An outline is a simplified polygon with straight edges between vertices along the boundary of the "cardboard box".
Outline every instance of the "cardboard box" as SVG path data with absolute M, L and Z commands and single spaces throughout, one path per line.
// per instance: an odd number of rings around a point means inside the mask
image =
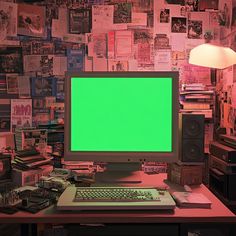
M 201 165 L 183 165 L 175 163 L 169 163 L 167 169 L 167 179 L 172 182 L 178 184 L 183 185 L 181 186 L 188 185 L 200 185 L 202 182 L 203 166 Z

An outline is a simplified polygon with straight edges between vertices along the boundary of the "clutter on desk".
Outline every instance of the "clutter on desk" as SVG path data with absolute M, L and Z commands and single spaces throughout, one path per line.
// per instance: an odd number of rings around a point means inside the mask
M 42 188 L 58 192 L 63 192 L 67 187 L 71 185 L 72 184 L 68 181 L 59 177 L 54 177 L 48 176 L 50 177 L 44 176 L 41 176 L 37 185 Z
M 144 162 L 143 167 L 143 169 L 144 173 L 149 174 L 165 173 L 166 173 L 167 169 L 167 165 L 166 163 L 154 162 Z

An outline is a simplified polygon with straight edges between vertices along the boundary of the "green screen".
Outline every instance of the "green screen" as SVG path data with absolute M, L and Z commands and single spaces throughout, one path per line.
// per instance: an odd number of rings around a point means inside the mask
M 71 151 L 104 151 L 145 152 L 172 152 L 172 78 L 100 78 L 81 78 L 73 77 L 71 80 L 71 133 Z

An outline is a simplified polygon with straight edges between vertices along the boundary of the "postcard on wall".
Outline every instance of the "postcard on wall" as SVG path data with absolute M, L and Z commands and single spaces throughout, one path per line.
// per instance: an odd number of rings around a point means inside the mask
M 20 47 L 1 47 L 0 50 L 0 73 L 23 73 L 22 53 L 22 48 Z
M 151 47 L 149 43 L 139 43 L 138 46 L 138 52 L 137 56 L 138 64 L 150 64 L 151 62 Z
M 67 71 L 70 72 L 76 72 L 83 71 L 84 65 L 84 51 L 81 47 L 81 49 L 68 49 L 67 52 Z
M 155 71 L 171 71 L 171 51 L 169 50 L 158 50 L 155 56 L 154 65 Z
M 132 56 L 133 40 L 133 32 L 131 31 L 116 31 L 115 34 L 115 54 L 116 58 L 125 58 L 130 57 Z
M 92 8 L 92 29 L 93 33 L 98 32 L 105 32 L 113 29 L 113 21 L 114 5 L 93 5 Z
M 78 9 L 69 9 L 69 33 L 74 34 L 80 34 L 89 33 L 91 30 L 91 10 L 88 8 L 80 8 Z
M 18 29 L 17 33 L 21 35 L 25 35 L 37 37 L 44 37 L 46 33 L 45 26 L 45 7 L 32 5 L 28 4 L 18 4 Z
M 53 61 L 53 75 L 63 75 L 61 76 L 65 75 L 65 73 L 67 70 L 67 57 L 63 56 L 54 56 Z
M 0 33 L 1 31 L 0 38 L 0 44 L 4 44 L 6 45 L 10 43 L 9 39 L 8 41 L 8 36 L 13 36 L 13 37 L 17 36 L 17 4 L 8 2 L 1 2 L 0 9 Z
M 19 94 L 19 98 L 30 98 L 31 94 L 30 87 L 30 80 L 29 76 L 18 76 L 18 84 Z
M 122 3 L 115 3 L 114 6 L 114 19 L 113 17 L 114 21 L 112 21 L 116 24 L 117 23 L 131 23 L 131 17 L 132 3 L 126 3 L 128 2 L 124 3 L 124 2 Z
M 31 88 L 32 92 L 31 92 L 33 97 L 39 97 L 52 96 L 56 96 L 56 78 L 52 77 L 33 77 L 35 78 L 31 78 Z
M 106 58 L 107 56 L 107 38 L 106 33 L 96 33 L 92 35 L 92 51 L 92 55 L 90 56 L 101 58 Z
M 40 61 L 40 65 L 41 71 L 40 71 L 42 76 L 49 76 L 53 75 L 53 66 L 54 56 L 52 55 L 42 55 Z
M 8 94 L 17 94 L 19 93 L 18 84 L 18 76 L 16 73 L 15 75 L 13 74 L 9 75 L 6 75 L 7 91 Z
M 171 47 L 170 42 L 169 44 L 169 39 L 167 35 L 168 34 L 156 34 L 155 38 L 154 39 L 154 48 L 155 50 L 162 49 L 170 49 Z
M 23 57 L 24 63 L 24 72 L 37 72 L 41 71 L 41 66 L 40 62 L 41 60 L 41 56 L 39 55 L 26 55 Z
M 11 131 L 14 132 L 16 127 L 31 127 L 32 125 L 32 99 L 11 99 Z
M 160 19 L 159 23 L 169 23 L 170 21 L 170 9 L 165 9 L 167 8 L 163 9 L 160 9 Z

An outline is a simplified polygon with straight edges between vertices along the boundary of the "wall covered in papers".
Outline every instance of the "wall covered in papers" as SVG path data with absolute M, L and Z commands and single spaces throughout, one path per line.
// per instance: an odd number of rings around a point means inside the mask
M 235 46 L 236 34 L 230 33 L 235 31 L 235 17 L 232 13 L 236 7 L 234 1 L 219 0 L 215 1 L 187 0 L 176 1 L 158 0 L 130 0 L 126 1 L 110 0 L 53 0 L 35 1 L 31 4 L 20 1 L 9 1 L 0 0 L 0 115 L 0 131 L 9 131 L 17 126 L 24 126 L 24 122 L 16 122 L 16 118 L 12 117 L 11 103 L 24 106 L 26 98 L 31 108 L 31 117 L 27 118 L 33 126 L 55 122 L 63 122 L 64 96 L 64 84 L 65 72 L 98 71 L 180 71 L 181 90 L 187 83 L 206 91 L 212 85 L 209 68 L 196 67 L 188 64 L 189 51 L 194 47 L 204 42 L 204 36 L 205 32 L 211 32 L 214 40 L 218 41 L 224 38 L 225 44 Z M 236 71 L 234 67 L 231 74 L 226 76 L 232 78 L 229 83 L 232 88 L 232 93 L 235 93 L 236 82 Z M 236 109 L 236 97 L 231 98 L 232 109 Z M 201 94 L 201 99 L 210 94 Z M 189 100 L 193 98 L 190 93 Z

